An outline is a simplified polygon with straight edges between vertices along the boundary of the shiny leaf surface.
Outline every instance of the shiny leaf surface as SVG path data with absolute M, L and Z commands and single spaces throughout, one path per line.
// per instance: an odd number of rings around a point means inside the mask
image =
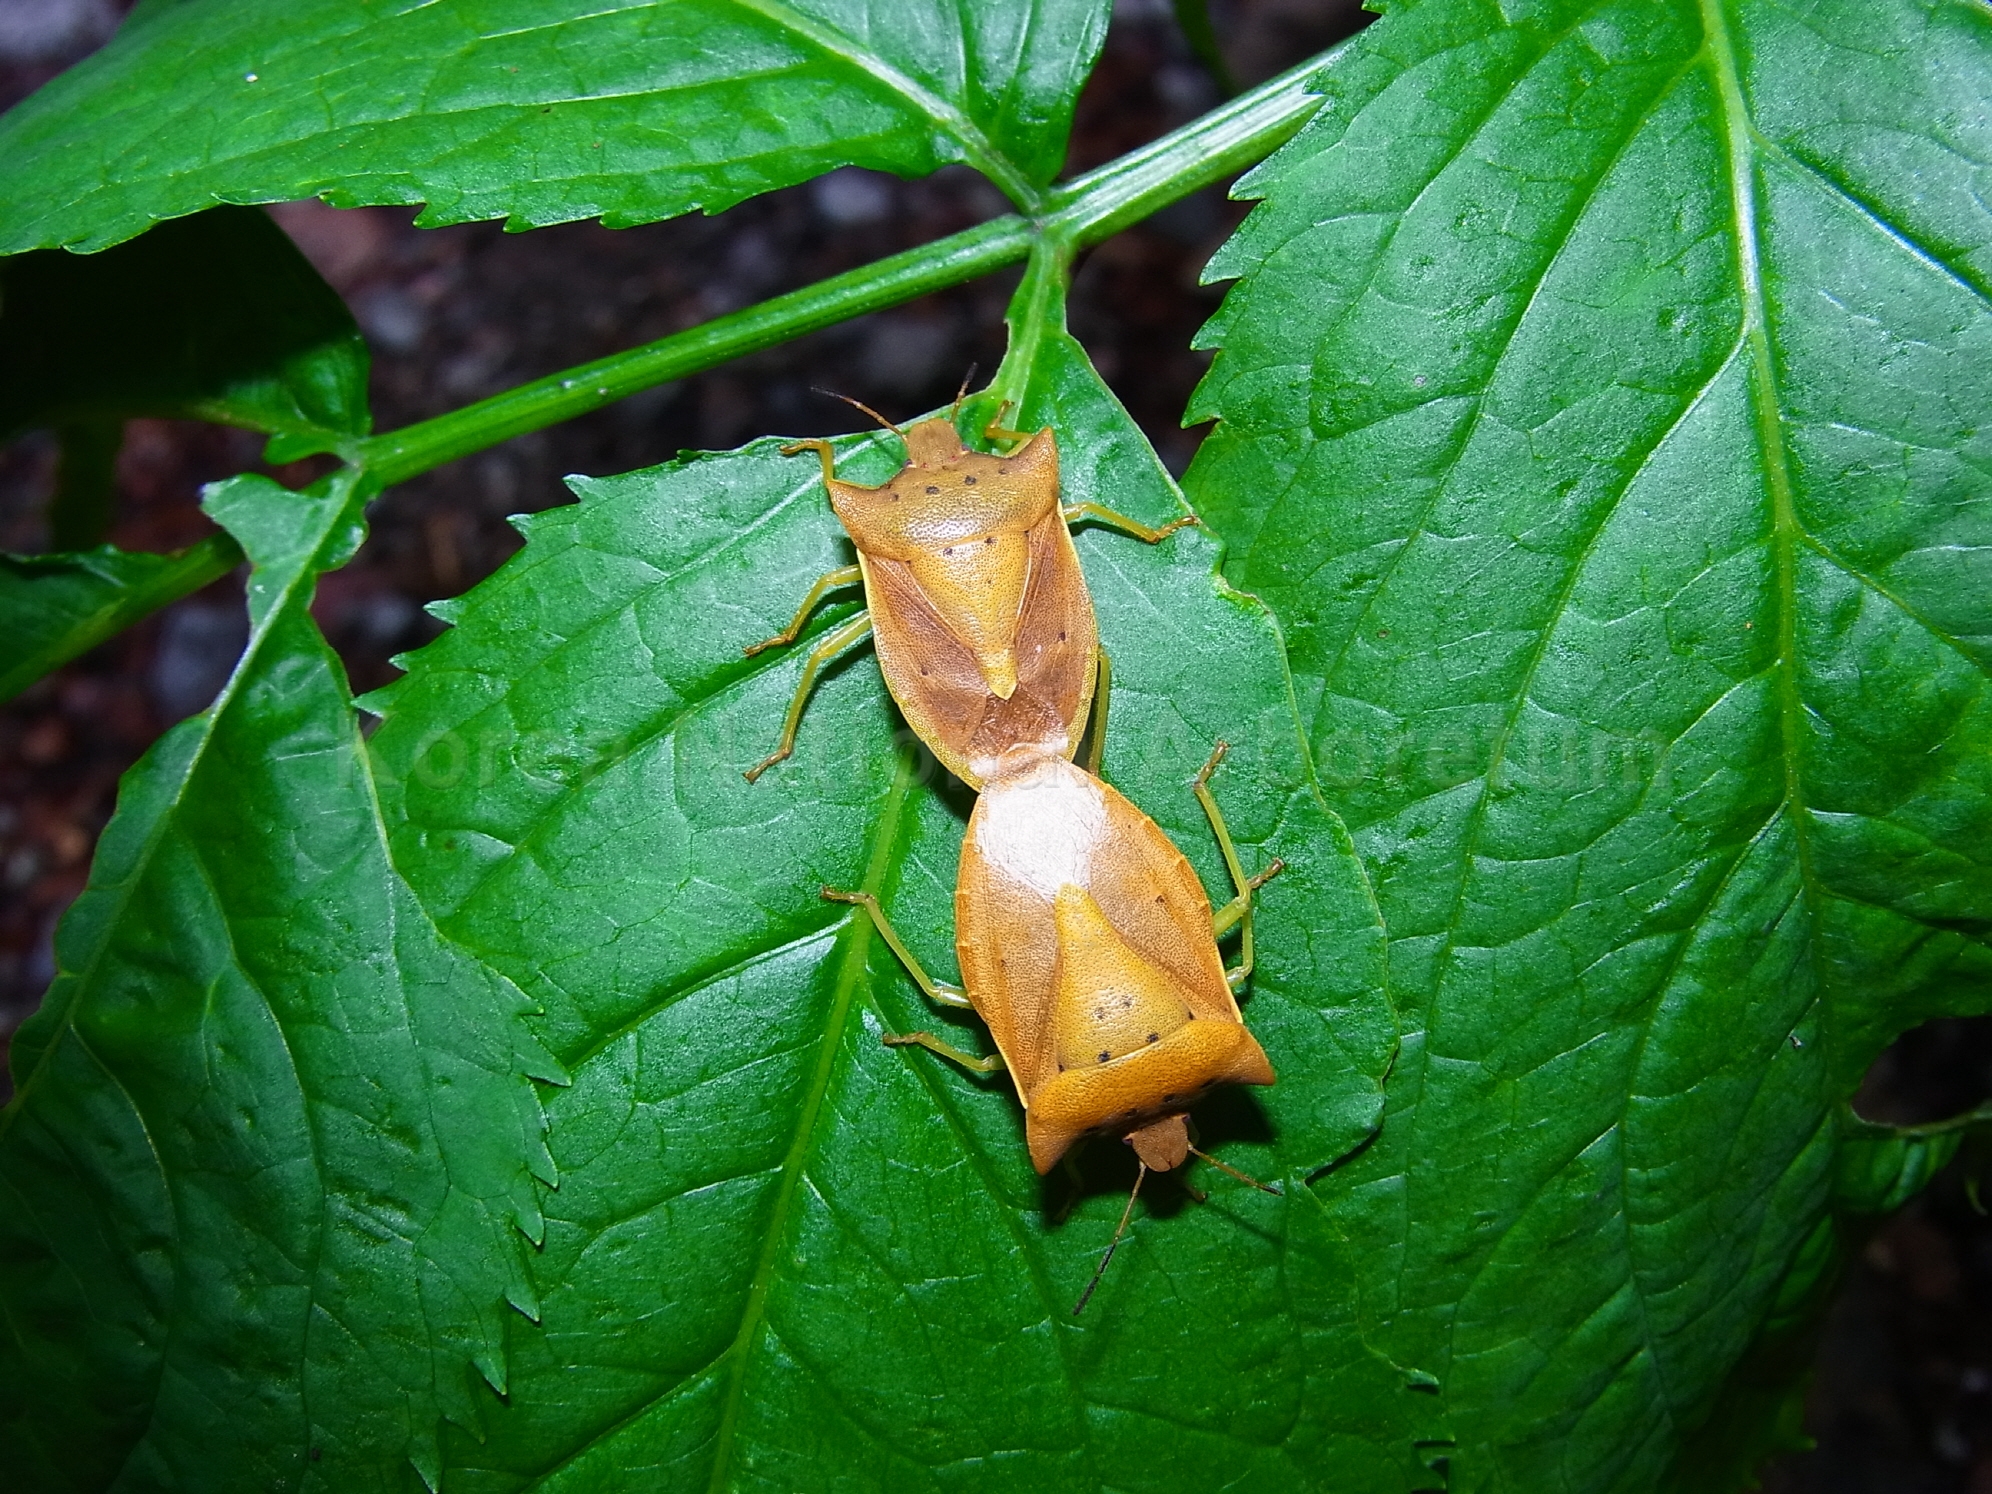
M 355 490 L 342 480 L 296 495 L 256 477 L 212 489 L 208 508 L 252 557 L 250 645 L 215 707 L 171 730 L 128 777 L 85 893 L 61 926 L 56 984 L 12 1046 L 17 1095 L 0 1117 L 0 1296 L 10 1330 L 0 1374 L 9 1478 L 18 1488 L 191 1487 L 218 1490 L 405 1488 L 412 1464 L 434 1478 L 443 1418 L 476 1422 L 475 1376 L 502 1386 L 505 1301 L 531 1310 L 525 1235 L 541 1231 L 534 1171 L 551 1180 L 530 1072 L 558 1074 L 523 1027 L 524 997 L 440 933 L 393 870 L 342 672 L 308 616 L 313 576 L 348 557 L 359 536 Z
M 1195 412 L 1222 417 L 1187 486 L 1233 545 L 1226 572 L 1283 617 L 1319 772 L 1376 880 L 1407 1037 L 1380 1140 L 1330 1184 L 1391 1354 L 1438 1377 L 1459 1439 L 1453 1487 L 1528 1491 L 1741 1488 L 1779 1396 L 1749 1402 L 1756 1349 L 1789 1326 L 1831 1271 L 1837 1214 L 1900 1200 L 1923 1149 L 1876 1143 L 1844 1107 L 1867 1064 L 1895 1032 L 1937 1014 L 1992 1010 L 1992 689 L 1992 487 L 1983 414 L 1992 395 L 1987 196 L 1992 23 L 1983 7 L 1942 1 L 1492 4 L 1402 0 L 1329 69 L 1315 123 L 1249 180 L 1264 202 L 1212 268 L 1241 278 L 1206 339 L 1222 349 Z
M 55 246 L 98 248 L 216 202 L 263 202 L 319 195 L 338 205 L 425 203 L 424 225 L 503 217 L 518 229 L 594 216 L 619 227 L 701 208 L 711 212 L 848 163 L 917 177 L 953 161 L 973 165 L 1013 197 L 1027 202 L 1062 164 L 1073 99 L 1099 51 L 1109 6 L 1102 0 L 1038 0 L 997 6 L 946 0 L 618 0 L 588 7 L 565 0 L 463 0 L 447 5 L 355 6 L 347 0 L 183 0 L 141 6 L 109 46 L 0 119 L 0 252 Z

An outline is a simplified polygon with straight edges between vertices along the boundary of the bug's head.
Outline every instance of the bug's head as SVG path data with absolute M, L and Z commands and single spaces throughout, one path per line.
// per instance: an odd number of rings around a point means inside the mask
M 1185 1115 L 1176 1112 L 1128 1131 L 1123 1139 L 1147 1168 L 1156 1171 L 1169 1171 L 1181 1165 L 1189 1157 L 1190 1141 Z
M 952 421 L 946 417 L 937 416 L 908 427 L 902 434 L 906 443 L 909 465 L 916 467 L 943 467 L 959 461 L 967 452 Z

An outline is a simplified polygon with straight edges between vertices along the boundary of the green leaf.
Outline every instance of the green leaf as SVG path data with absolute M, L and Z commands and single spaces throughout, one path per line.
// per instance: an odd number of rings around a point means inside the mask
M 0 1299 L 10 1331 L 0 1361 L 9 1478 L 26 1490 L 96 1489 L 120 1479 L 146 1487 L 399 1489 L 410 1461 L 434 1480 L 441 1418 L 477 1419 L 471 1367 L 502 1386 L 504 1301 L 533 1310 L 521 1230 L 541 1230 L 533 1171 L 551 1178 L 530 1072 L 557 1074 L 523 1029 L 524 996 L 438 932 L 392 869 L 343 674 L 308 616 L 313 575 L 351 555 L 364 491 L 336 478 L 299 495 L 252 476 L 212 488 L 207 506 L 252 557 L 250 645 L 215 707 L 169 732 L 128 777 L 89 883 L 58 932 L 58 976 L 42 1011 L 16 1035 L 12 1055 L 18 1093 L 0 1117 Z
M 1226 572 L 1282 615 L 1321 779 L 1366 856 L 1391 935 L 1391 986 L 1410 1026 L 1379 1142 L 1337 1175 L 1366 1293 L 1374 1294 L 1387 1352 L 1440 1377 L 1459 1439 L 1454 1487 L 1531 1491 L 1741 1487 L 1754 1448 L 1716 1427 L 1732 1372 L 1831 1256 L 1834 1209 L 1883 1204 L 1899 1190 L 1847 1183 L 1847 1148 L 1872 1146 L 1843 1104 L 1884 1042 L 1931 1015 L 1992 1010 L 1992 691 L 1992 479 L 1983 413 L 1992 394 L 1992 216 L 1986 205 L 1992 16 L 1947 0 L 1403 2 L 1334 60 L 1315 121 L 1247 184 L 1263 202 L 1211 271 L 1241 277 L 1207 338 L 1222 349 L 1193 414 L 1222 418 L 1187 486 L 1234 545 Z
M 1217 738 L 1234 746 L 1214 785 L 1248 865 L 1289 858 L 1259 904 L 1259 968 L 1245 1009 L 1281 1075 L 1274 1089 L 1213 1100 L 1199 1116 L 1206 1147 L 1288 1190 L 1276 1200 L 1210 1172 L 1208 1205 L 1158 1181 L 1084 1318 L 1070 1312 L 1120 1214 L 1131 1172 L 1121 1148 L 1092 1146 L 1082 1183 L 1032 1173 L 1008 1079 L 976 1080 L 921 1050 L 884 1048 L 882 1033 L 937 1027 L 973 1047 L 987 1036 L 928 1008 L 864 919 L 819 897 L 823 885 L 874 889 L 929 970 L 951 970 L 951 895 L 966 802 L 908 742 L 867 653 L 833 671 L 810 704 L 796 755 L 750 786 L 741 773 L 771 747 L 805 650 L 742 655 L 781 624 L 814 577 L 849 559 L 812 461 L 784 458 L 773 440 L 607 480 L 574 480 L 581 503 L 531 517 L 524 551 L 446 615 L 455 628 L 408 660 L 409 676 L 367 702 L 386 717 L 371 741 L 399 867 L 445 934 L 517 982 L 544 1009 L 542 1031 L 574 1081 L 548 1104 L 560 1177 L 533 1276 L 542 1319 L 510 1323 L 511 1397 L 485 1415 L 486 1441 L 450 1437 L 448 1477 L 475 1488 L 938 1488 L 968 1476 L 978 1489 L 1420 1488 L 1437 1401 L 1366 1345 L 1346 1241 L 1302 1181 L 1371 1136 L 1396 1032 L 1381 990 L 1381 927 L 1348 841 L 1309 780 L 1272 617 L 1213 577 L 1214 545 L 1191 530 L 1152 550 L 1116 534 L 1082 530 L 1079 544 L 1116 669 L 1106 773 L 1162 824 L 1216 890 L 1225 873 L 1187 783 Z M 1023 325 L 999 387 L 1021 391 L 1023 421 L 1058 428 L 1068 500 L 1099 499 L 1156 522 L 1181 502 L 1146 442 L 1027 284 Z M 897 440 L 870 433 L 840 441 L 840 471 L 875 480 L 901 461 Z
M 107 545 L 89 551 L 42 556 L 0 555 L 0 635 L 9 638 L 11 658 L 0 669 L 0 700 L 10 699 L 46 673 L 167 603 L 198 589 L 231 569 L 241 558 L 241 550 L 230 537 L 220 535 L 172 555 L 122 551 Z
M 264 212 L 226 207 L 158 226 L 135 241 L 86 257 L 51 249 L 0 259 L 0 434 L 109 416 L 186 415 L 304 439 L 291 444 L 368 432 L 366 345 L 343 303 Z
M 337 205 L 426 203 L 425 226 L 502 217 L 517 229 L 589 217 L 625 227 L 702 207 L 710 212 L 849 163 L 916 177 L 950 162 L 970 163 L 1025 206 L 1061 166 L 1074 99 L 1103 41 L 1109 0 L 1034 0 L 1001 6 L 942 0 L 621 0 L 585 7 L 548 0 L 463 0 L 448 5 L 354 6 L 347 0 L 183 0 L 140 8 L 112 43 L 0 120 L 0 251 L 63 245 L 96 248 L 217 202 L 260 202 L 320 195 Z

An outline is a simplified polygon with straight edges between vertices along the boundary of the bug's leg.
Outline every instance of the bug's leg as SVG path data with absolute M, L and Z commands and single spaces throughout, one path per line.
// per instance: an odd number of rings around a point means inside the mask
M 820 458 L 823 478 L 826 483 L 835 480 L 834 465 L 834 448 L 827 440 L 811 439 L 784 445 L 781 449 L 782 456 L 791 456 L 806 451 L 815 451 Z
M 1088 520 L 1099 523 L 1152 545 L 1185 526 L 1201 526 L 1201 519 L 1195 514 L 1185 515 L 1159 527 L 1151 527 L 1096 503 L 1084 501 L 1063 507 L 1063 514 L 1068 524 Z
M 926 996 L 938 1005 L 972 1009 L 972 1004 L 960 987 L 932 980 L 892 927 L 876 897 L 867 892 L 847 892 L 825 887 L 820 894 L 825 900 L 850 904 L 864 909 L 878 932 Z
M 1192 1154 L 1233 1177 L 1261 1191 L 1277 1196 L 1281 1196 L 1279 1189 L 1255 1179 L 1226 1163 L 1192 1145 L 1189 1149 Z
M 1001 422 L 1005 415 L 1014 405 L 1014 401 L 1004 400 L 999 406 L 995 415 L 984 428 L 982 435 L 984 440 L 1013 444 L 1026 442 L 1032 439 L 1032 433 L 1019 431 L 1002 426 Z
M 1255 890 L 1284 869 L 1284 862 L 1277 857 L 1258 875 L 1246 877 L 1222 814 L 1209 788 L 1209 779 L 1229 749 L 1221 740 L 1192 783 L 1193 791 L 1205 811 L 1234 884 L 1237 896 L 1212 914 L 1213 937 L 1221 938 L 1235 927 L 1241 927 L 1240 964 L 1226 972 L 1227 984 L 1236 992 L 1249 977 L 1253 966 L 1252 896 Z
M 865 892 L 847 892 L 825 887 L 820 894 L 827 900 L 851 904 L 864 910 L 881 936 L 925 995 L 938 1005 L 970 1009 L 973 1005 L 959 987 L 932 980 L 894 930 L 875 896 Z M 905 1034 L 885 1034 L 882 1040 L 886 1046 L 920 1046 L 977 1074 L 985 1075 L 997 1072 L 1006 1067 L 1000 1053 L 983 1058 L 960 1050 L 929 1033 L 923 1031 Z
M 956 1048 L 924 1030 L 905 1034 L 887 1034 L 881 1039 L 886 1046 L 920 1046 L 974 1073 L 985 1076 L 1002 1071 L 1006 1066 L 1000 1053 L 979 1057 Z
M 1108 717 L 1111 676 L 1110 659 L 1103 648 L 1097 652 L 1095 686 L 1089 725 L 1090 740 L 1085 770 L 1097 778 L 1100 774 Z
M 770 767 L 791 755 L 804 707 L 820 672 L 830 661 L 870 633 L 871 623 L 868 614 L 861 612 L 824 637 L 808 655 L 799 684 L 786 714 L 783 731 L 777 750 L 763 761 L 744 773 L 750 784 Z
M 827 592 L 858 582 L 862 579 L 861 567 L 855 564 L 834 569 L 821 576 L 809 589 L 789 625 L 777 634 L 744 648 L 744 654 L 750 657 L 771 647 L 784 646 L 793 642 L 811 614 Z

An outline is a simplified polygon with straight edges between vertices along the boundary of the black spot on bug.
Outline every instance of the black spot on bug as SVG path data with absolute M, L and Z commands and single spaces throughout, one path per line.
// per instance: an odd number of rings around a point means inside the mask
M 941 553 L 945 556 L 952 556 L 954 549 L 953 547 L 945 547 Z
M 978 481 L 976 477 L 970 475 L 963 478 L 964 485 L 977 485 Z
M 1159 1041 L 1159 1034 L 1152 1032 L 1147 1037 L 1148 1044 L 1153 1044 Z
M 1109 1062 L 1111 1057 L 1110 1052 L 1104 1050 L 1099 1053 L 1099 1062 L 1103 1064 Z
M 925 492 L 930 495 L 934 494 L 938 494 L 940 490 L 938 486 L 930 485 L 925 488 Z
M 996 537 L 992 535 L 985 538 L 985 544 L 990 545 L 994 545 L 996 542 Z
M 1067 631 L 1061 630 L 1058 635 L 1058 640 L 1062 642 L 1067 640 Z

